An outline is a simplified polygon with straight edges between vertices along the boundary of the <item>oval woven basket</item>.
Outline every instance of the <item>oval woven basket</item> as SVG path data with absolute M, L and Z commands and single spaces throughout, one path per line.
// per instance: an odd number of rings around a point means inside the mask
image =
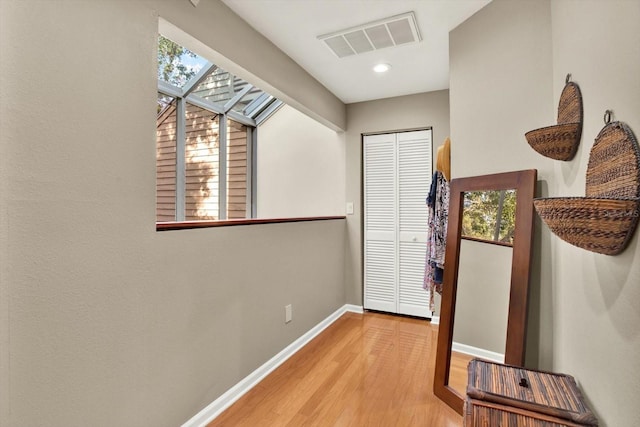
M 563 240 L 578 247 L 602 254 L 611 255 L 617 255 L 624 249 L 634 233 L 640 214 L 640 205 L 637 200 L 623 200 L 573 197 L 537 199 L 533 201 L 537 212 L 551 230 L 555 234 Z
M 569 73 L 566 78 L 565 85 L 560 98 L 558 109 L 557 124 L 533 130 L 526 133 L 525 137 L 530 146 L 536 151 L 541 154 L 552 159 L 566 161 L 570 160 L 575 156 L 581 139 L 583 116 L 583 109 L 581 93 L 577 84 L 569 81 L 571 77 Z
M 532 148 L 539 153 L 552 159 L 559 160 L 570 160 L 575 156 L 580 140 L 582 123 L 566 123 L 564 124 L 554 125 L 530 131 L 525 134 L 527 141 Z
M 635 232 L 640 214 L 640 148 L 633 132 L 624 122 L 610 122 L 611 112 L 605 113 L 605 125 L 598 135 L 590 152 L 586 181 L 586 197 L 567 197 L 538 199 L 534 200 L 535 209 L 553 233 L 568 243 L 593 252 L 609 255 L 615 255 L 623 251 Z

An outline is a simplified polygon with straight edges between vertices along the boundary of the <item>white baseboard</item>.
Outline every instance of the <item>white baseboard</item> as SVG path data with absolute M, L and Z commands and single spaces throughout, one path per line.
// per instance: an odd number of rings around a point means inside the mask
M 435 325 L 439 325 L 440 323 L 440 316 L 432 316 L 431 319 L 431 324 Z
M 318 324 L 250 374 L 182 425 L 182 427 L 204 427 L 250 390 L 269 374 L 273 371 L 339 318 L 346 312 L 363 313 L 363 307 L 350 304 L 346 304 Z
M 337 311 L 343 310 L 342 311 L 338 317 L 346 312 L 352 312 L 360 314 L 363 314 L 364 312 L 363 306 L 361 306 L 350 304 L 345 304 L 342 308 Z
M 457 352 L 467 354 L 476 357 L 491 361 L 498 363 L 504 363 L 504 354 L 502 354 L 464 344 L 453 342 L 452 345 L 452 350 Z

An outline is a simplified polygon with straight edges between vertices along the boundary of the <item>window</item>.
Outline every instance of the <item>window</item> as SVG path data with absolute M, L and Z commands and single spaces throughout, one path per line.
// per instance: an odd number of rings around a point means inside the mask
M 254 157 L 258 126 L 283 103 L 272 96 L 161 35 L 158 40 L 158 76 L 156 171 L 156 222 L 239 219 L 255 217 L 255 202 Z

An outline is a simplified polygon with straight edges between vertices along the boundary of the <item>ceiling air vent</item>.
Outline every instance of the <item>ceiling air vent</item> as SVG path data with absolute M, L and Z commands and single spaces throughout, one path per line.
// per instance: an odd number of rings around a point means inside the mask
M 421 38 L 413 12 L 406 13 L 336 32 L 319 36 L 318 39 L 323 41 L 332 52 L 339 58 L 360 54 L 375 50 L 412 43 L 419 42 Z

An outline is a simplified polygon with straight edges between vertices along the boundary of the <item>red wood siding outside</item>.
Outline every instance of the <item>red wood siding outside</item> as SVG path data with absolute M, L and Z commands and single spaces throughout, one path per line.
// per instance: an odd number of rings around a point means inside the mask
M 174 103 L 160 115 L 157 120 L 156 168 L 156 221 L 160 222 L 165 221 L 175 221 L 176 217 L 176 206 L 175 202 L 176 188 L 176 109 Z
M 227 219 L 240 219 L 247 218 L 246 208 L 247 204 L 247 133 L 246 126 L 228 119 L 228 149 L 227 159 L 228 163 L 227 192 Z
M 185 220 L 207 219 L 212 220 L 218 219 L 218 192 L 219 158 L 219 128 L 217 114 L 187 103 L 186 111 L 185 148 L 186 169 L 185 167 L 186 181 L 185 214 Z
M 186 108 L 185 151 L 186 166 L 185 170 L 186 180 L 185 221 L 218 220 L 219 129 L 218 116 L 214 113 L 188 103 Z M 157 213 L 156 218 L 157 222 L 175 221 L 176 177 L 176 119 L 175 106 L 171 106 L 157 118 Z M 246 218 L 247 176 L 247 131 L 245 126 L 229 120 L 227 136 L 227 167 L 228 171 L 227 198 L 227 218 L 231 219 Z

